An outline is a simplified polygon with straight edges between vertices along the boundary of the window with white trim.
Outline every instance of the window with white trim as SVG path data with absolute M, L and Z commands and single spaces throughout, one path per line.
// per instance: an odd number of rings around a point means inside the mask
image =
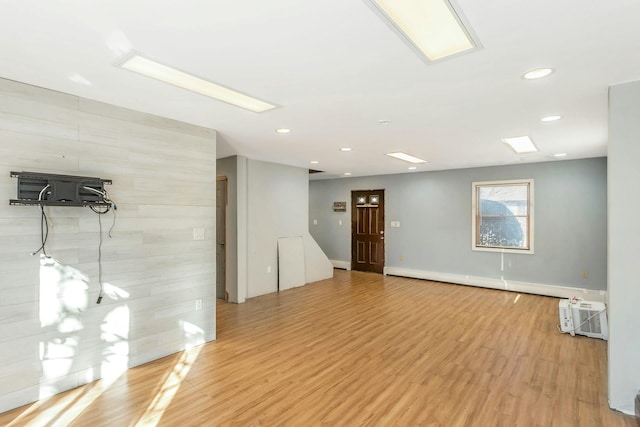
M 523 179 L 522 180 L 479 182 L 473 182 L 473 193 L 472 206 L 473 210 L 472 227 L 473 250 L 521 253 L 533 253 L 533 179 Z

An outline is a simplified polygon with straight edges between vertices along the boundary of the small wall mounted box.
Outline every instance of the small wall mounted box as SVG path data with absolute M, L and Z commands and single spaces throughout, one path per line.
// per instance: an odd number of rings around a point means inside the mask
M 333 205 L 333 211 L 336 212 L 346 212 L 346 202 L 334 202 Z

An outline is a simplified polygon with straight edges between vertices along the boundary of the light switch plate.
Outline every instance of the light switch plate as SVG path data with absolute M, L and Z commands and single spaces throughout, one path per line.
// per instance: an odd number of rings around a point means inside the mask
M 398 221 L 392 221 L 391 220 L 390 225 L 392 228 L 396 228 L 400 227 L 400 222 Z
M 205 240 L 205 229 L 203 228 L 194 228 L 193 231 L 193 240 Z

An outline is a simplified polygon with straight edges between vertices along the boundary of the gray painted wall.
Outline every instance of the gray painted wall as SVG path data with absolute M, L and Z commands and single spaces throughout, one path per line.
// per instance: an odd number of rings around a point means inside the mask
M 385 189 L 386 251 L 386 266 L 428 271 L 600 290 L 606 289 L 606 158 L 583 159 L 505 166 L 315 181 L 310 181 L 310 207 L 309 228 L 313 236 L 330 259 L 350 262 L 350 191 L 362 189 Z M 471 224 L 472 182 L 516 179 L 533 178 L 535 182 L 534 208 L 535 232 L 535 255 L 481 252 L 471 250 Z M 332 208 L 333 201 L 347 201 L 347 213 L 333 213 Z M 400 221 L 400 228 L 390 228 L 389 221 Z M 588 272 L 588 278 L 583 278 L 583 271 Z
M 304 244 L 305 268 L 306 283 L 324 279 L 332 276 L 332 266 L 320 248 L 310 235 L 308 229 L 308 171 L 305 169 L 248 159 L 240 155 L 217 160 L 218 176 L 226 176 L 229 180 L 228 191 L 229 199 L 227 211 L 227 288 L 231 301 L 241 303 L 247 298 L 278 291 L 278 270 L 277 238 L 302 236 Z
M 609 234 L 608 285 L 610 335 L 609 336 L 609 399 L 611 407 L 630 414 L 634 414 L 634 399 L 640 390 L 640 317 L 638 307 L 640 300 L 640 289 L 638 274 L 640 227 L 638 216 L 640 209 L 640 193 L 636 186 L 640 180 L 640 169 L 638 165 L 640 152 L 640 81 L 610 87 L 609 100 L 608 195 Z
M 319 280 L 333 276 L 332 267 L 327 258 L 310 235 L 308 227 L 309 205 L 308 169 L 306 169 L 248 159 L 247 168 L 247 232 L 248 236 L 247 281 L 247 298 L 278 291 L 277 238 L 302 236 L 305 244 L 305 269 L 307 282 Z
M 103 377 L 105 387 L 128 368 L 184 349 L 188 346 L 215 339 L 215 151 L 215 131 L 181 123 L 11 81 L 0 78 L 0 412 Z M 10 206 L 8 200 L 16 197 L 16 180 L 8 175 L 11 170 L 97 176 L 114 180 L 109 190 L 119 207 L 112 239 L 106 235 L 113 218 L 109 213 L 103 217 L 102 275 L 106 296 L 97 306 L 99 219 L 89 208 L 69 207 L 46 208 L 51 222 L 47 251 L 57 262 L 29 255 L 40 246 L 40 210 L 36 207 Z M 193 241 L 193 228 L 205 228 L 205 240 Z M 203 310 L 195 310 L 195 299 L 203 299 Z

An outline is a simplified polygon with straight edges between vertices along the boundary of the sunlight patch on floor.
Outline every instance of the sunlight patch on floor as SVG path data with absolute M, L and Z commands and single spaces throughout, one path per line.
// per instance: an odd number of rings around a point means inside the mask
M 136 424 L 136 426 L 157 426 L 165 411 L 171 403 L 175 395 L 179 389 L 183 381 L 186 377 L 192 365 L 197 358 L 203 346 L 199 346 L 184 351 L 171 373 L 162 386 L 145 412 Z

